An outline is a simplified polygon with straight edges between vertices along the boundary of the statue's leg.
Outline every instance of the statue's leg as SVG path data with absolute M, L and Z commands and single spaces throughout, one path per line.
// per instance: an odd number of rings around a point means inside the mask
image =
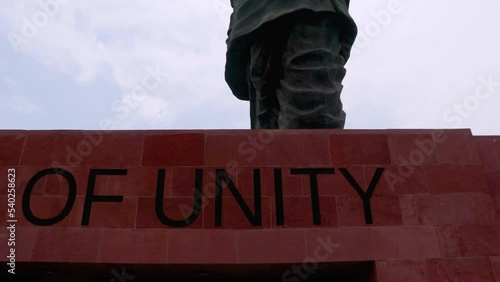
M 309 129 L 320 128 L 334 128 L 343 129 L 346 115 L 342 108 L 340 96 L 342 89 L 342 81 L 346 73 L 344 59 L 340 54 L 340 31 L 331 14 L 300 14 L 294 22 L 288 37 L 282 60 L 283 70 L 281 85 L 281 91 L 277 92 L 281 110 L 279 121 L 279 128 L 284 129 L 305 128 Z
M 253 44 L 250 49 L 250 62 L 248 74 L 249 74 L 248 83 L 250 88 L 250 109 L 252 129 L 278 129 L 278 118 L 280 110 L 276 90 L 279 86 L 279 81 L 282 50 L 281 52 L 278 50 L 284 48 L 278 44 L 283 41 L 274 40 L 270 40 L 270 35 L 263 32 L 256 36 Z
M 248 75 L 247 80 L 249 97 L 250 109 L 250 111 L 251 129 L 259 129 L 260 125 L 260 123 L 257 118 L 256 99 L 256 94 L 257 96 L 256 90 L 251 79 L 250 71 L 247 71 Z

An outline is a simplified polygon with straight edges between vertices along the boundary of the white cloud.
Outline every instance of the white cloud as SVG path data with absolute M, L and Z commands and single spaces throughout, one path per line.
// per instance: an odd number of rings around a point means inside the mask
M 169 105 L 167 101 L 158 97 L 148 97 L 144 102 L 139 108 L 139 112 L 143 118 L 147 121 L 152 124 L 159 125 L 169 125 L 173 119 L 172 112 L 173 112 Z
M 349 121 L 350 126 L 358 128 L 369 127 L 386 128 L 422 128 L 453 127 L 443 119 L 443 113 L 456 103 L 462 102 L 465 97 L 474 93 L 479 77 L 492 75 L 500 82 L 500 69 L 494 66 L 500 65 L 500 57 L 495 55 L 500 48 L 500 38 L 492 36 L 500 22 L 495 12 L 500 9 L 498 1 L 489 0 L 476 3 L 465 8 L 458 7 L 454 1 L 400 1 L 404 11 L 392 20 L 360 55 L 354 55 L 349 63 L 345 90 L 343 95 L 346 106 L 351 108 L 350 117 L 357 116 Z M 495 120 L 500 120 L 500 113 L 486 112 L 487 104 L 498 103 L 493 97 L 479 110 L 474 112 L 463 124 L 472 128 L 475 133 L 495 132 L 500 135 L 500 128 L 492 124 L 492 116 L 496 116 Z M 361 31 L 373 20 L 372 12 L 378 12 L 385 7 L 386 0 L 366 8 L 365 3 L 352 1 L 352 12 Z M 355 112 L 356 108 L 364 111 Z
M 12 79 L 8 77 L 5 77 L 3 78 L 6 83 L 10 84 L 14 84 L 15 83 L 13 79 L 12 81 Z
M 24 114 L 35 114 L 41 112 L 41 108 L 36 104 L 32 102 L 28 99 L 27 98 L 20 95 L 15 95 L 13 96 L 0 96 L 1 105 L 2 104 L 6 105 L 8 109 L 12 110 L 17 113 Z
M 22 55 L 35 60 L 50 70 L 65 73 L 81 84 L 93 84 L 98 78 L 118 87 L 125 97 L 143 79 L 146 66 L 159 66 L 170 75 L 157 89 L 149 92 L 144 103 L 125 119 L 120 121 L 120 128 L 176 127 L 182 117 L 200 116 L 200 110 L 207 115 L 217 112 L 218 116 L 227 116 L 226 128 L 242 125 L 241 120 L 248 120 L 248 105 L 237 100 L 231 94 L 224 80 L 225 47 L 226 31 L 229 18 L 228 0 L 146 1 L 124 1 L 70 0 L 22 49 Z M 370 39 L 370 44 L 359 54 L 353 54 L 347 68 L 348 74 L 344 82 L 343 102 L 348 112 L 348 128 L 431 128 L 452 126 L 442 118 L 445 111 L 475 91 L 478 77 L 491 75 L 500 81 L 500 58 L 497 53 L 500 48 L 500 38 L 496 35 L 500 20 L 497 15 L 500 5 L 497 0 L 486 0 L 463 6 L 452 0 L 434 1 L 400 1 L 403 11 L 391 18 L 390 24 L 382 28 L 380 33 Z M 36 1 L 1 1 L 0 31 L 22 33 L 24 17 L 30 20 L 40 9 Z M 478 134 L 500 134 L 500 128 L 492 122 L 500 119 L 500 113 L 495 107 L 499 102 L 496 95 L 489 100 L 462 123 Z M 386 9 L 390 0 L 352 1 L 351 12 L 362 32 L 374 19 L 374 14 Z M 193 121 L 195 128 L 214 127 L 208 118 Z M 36 94 L 26 93 L 26 98 Z
M 211 22 L 216 12 L 208 1 L 189 1 L 183 4 L 184 8 L 179 11 L 179 3 L 172 1 L 80 1 L 74 0 L 61 7 L 60 12 L 23 47 L 22 52 L 44 64 L 47 68 L 67 73 L 77 81 L 83 83 L 90 83 L 98 77 L 104 77 L 108 75 L 108 79 L 125 93 L 140 82 L 144 74 L 144 67 L 158 65 L 172 75 L 158 89 L 149 94 L 148 101 L 153 101 L 165 111 L 169 101 L 202 101 L 217 93 L 205 92 L 205 89 L 192 86 L 201 84 L 195 80 L 220 80 L 221 75 L 210 70 L 213 66 L 213 49 L 215 42 L 225 42 L 224 33 L 218 34 L 214 32 L 216 24 Z M 30 15 L 36 11 L 36 2 L 31 4 L 15 2 L 4 7 L 9 14 Z M 155 111 L 138 110 L 140 117 L 150 124 L 157 124 L 158 120 L 151 116 Z M 15 17 L 7 17 L 7 24 L 21 35 L 22 27 Z M 184 93 L 167 93 L 167 89 L 177 88 L 188 90 Z M 219 66 L 223 65 L 223 49 L 219 49 Z M 167 121 L 175 118 L 169 113 Z M 203 27 L 208 32 L 199 32 Z M 151 104 L 142 108 L 152 108 Z M 187 105 L 183 110 L 189 110 Z

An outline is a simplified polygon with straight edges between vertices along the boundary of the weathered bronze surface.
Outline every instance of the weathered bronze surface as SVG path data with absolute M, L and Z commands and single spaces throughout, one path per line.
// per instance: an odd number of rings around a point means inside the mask
M 348 11 L 350 0 L 231 0 L 233 12 L 229 29 L 227 43 L 226 80 L 236 98 L 250 101 L 251 129 L 304 129 L 327 128 L 344 128 L 346 114 L 343 110 L 340 96 L 342 89 L 342 81 L 346 73 L 344 66 L 349 58 L 351 48 L 357 35 L 357 28 Z

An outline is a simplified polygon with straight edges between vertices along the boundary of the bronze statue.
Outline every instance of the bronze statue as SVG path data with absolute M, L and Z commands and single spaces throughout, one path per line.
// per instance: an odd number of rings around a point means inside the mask
M 225 77 L 234 95 L 239 99 L 250 101 L 251 129 L 291 129 L 344 128 L 346 114 L 342 108 L 340 96 L 342 89 L 342 81 L 346 72 L 344 66 L 349 58 L 351 49 L 357 34 L 357 28 L 348 11 L 350 0 L 230 0 L 233 8 L 227 42 L 228 47 Z

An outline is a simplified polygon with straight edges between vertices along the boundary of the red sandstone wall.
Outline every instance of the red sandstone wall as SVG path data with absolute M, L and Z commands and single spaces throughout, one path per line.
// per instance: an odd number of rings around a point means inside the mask
M 320 262 L 376 260 L 378 281 L 500 281 L 500 183 L 500 137 L 473 137 L 468 130 L 391 130 L 387 131 L 298 131 L 263 133 L 247 131 L 178 131 L 156 132 L 150 131 L 100 132 L 22 131 L 0 131 L 0 219 L 3 226 L 7 226 L 7 169 L 16 168 L 17 203 L 16 258 L 18 262 L 150 263 L 199 264 L 301 263 L 308 257 Z M 28 181 L 39 171 L 56 166 L 70 171 L 76 180 L 76 200 L 68 216 L 53 226 L 36 226 L 26 220 L 21 210 L 21 200 Z M 261 179 L 262 226 L 252 226 L 227 187 L 223 186 L 222 227 L 215 225 L 215 169 L 225 169 L 253 213 L 253 169 L 260 169 Z M 167 227 L 159 221 L 154 210 L 158 169 L 166 169 L 164 208 L 165 215 L 173 219 L 185 219 L 179 207 L 192 207 L 196 168 L 203 170 L 204 205 L 200 217 L 191 225 L 182 229 Z M 51 175 L 40 180 L 34 187 L 30 201 L 32 213 L 41 218 L 52 218 L 62 211 L 68 199 L 68 184 L 59 176 Z M 118 195 L 124 198 L 120 203 L 93 203 L 88 226 L 81 225 L 90 169 L 127 169 L 127 176 L 100 176 L 96 178 L 95 195 Z M 371 199 L 372 224 L 367 225 L 362 200 L 341 172 L 341 168 L 348 171 L 365 192 L 378 168 L 385 168 L 384 173 Z M 289 170 L 306 168 L 333 169 L 335 173 L 317 176 L 321 225 L 313 226 L 310 179 L 308 175 L 292 175 Z M 275 168 L 281 168 L 283 186 L 284 226 L 277 225 L 274 172 Z M 324 255 L 325 248 L 319 242 L 332 240 L 331 251 Z M 5 262 L 7 254 L 3 239 L 0 260 Z M 242 168 L 240 173 L 233 172 L 234 167 Z

